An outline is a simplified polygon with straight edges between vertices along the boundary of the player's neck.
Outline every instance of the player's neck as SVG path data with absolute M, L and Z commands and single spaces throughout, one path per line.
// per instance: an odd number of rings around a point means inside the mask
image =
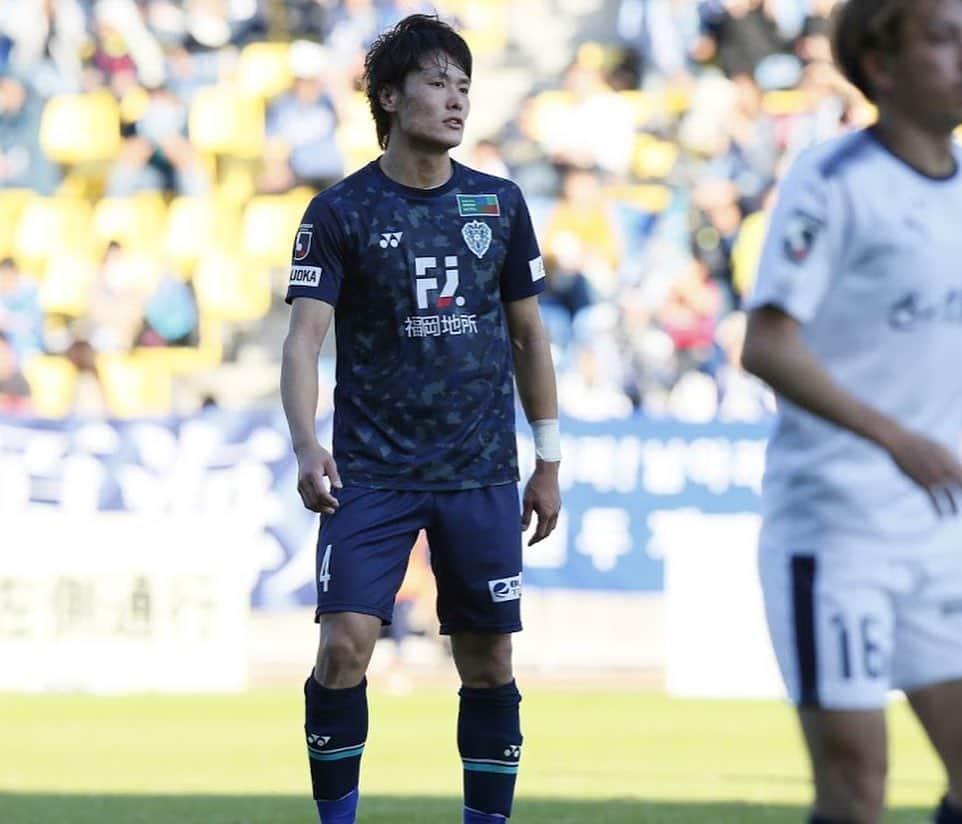
M 879 141 L 893 154 L 922 174 L 935 178 L 951 177 L 958 169 L 952 145 L 952 133 L 937 133 L 927 129 L 896 111 L 881 112 L 878 123 L 873 127 L 873 132 Z
M 452 175 L 452 162 L 447 153 L 429 153 L 412 151 L 397 144 L 392 141 L 379 160 L 380 169 L 391 179 L 403 185 L 414 188 L 429 189 L 436 188 L 446 183 Z

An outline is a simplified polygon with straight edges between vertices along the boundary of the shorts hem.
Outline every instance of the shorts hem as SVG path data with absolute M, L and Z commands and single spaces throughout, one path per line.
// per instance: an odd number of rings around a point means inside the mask
M 380 618 L 384 626 L 392 624 L 392 614 L 386 613 L 382 610 L 372 607 L 354 604 L 325 604 L 327 605 L 315 607 L 314 620 L 315 623 L 319 623 L 321 614 L 326 614 L 342 612 L 346 612 L 369 615 Z
M 439 630 L 439 634 L 444 635 L 449 635 L 456 634 L 460 632 L 468 632 L 498 634 L 514 634 L 522 631 L 522 626 L 520 622 L 501 626 L 457 626 L 446 624 L 442 624 Z
M 893 686 L 893 688 L 906 693 L 950 683 L 962 681 L 962 672 L 956 673 L 941 674 L 908 683 L 901 683 Z

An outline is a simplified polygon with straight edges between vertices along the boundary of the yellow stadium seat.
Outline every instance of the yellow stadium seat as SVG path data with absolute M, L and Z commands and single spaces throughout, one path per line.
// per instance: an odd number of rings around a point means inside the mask
M 219 250 L 237 250 L 240 215 L 237 206 L 214 197 L 194 197 L 180 196 L 170 202 L 164 247 L 165 254 L 184 270 L 192 271 L 199 258 Z
M 662 94 L 661 105 L 666 112 L 674 117 L 678 117 L 686 112 L 691 108 L 692 98 L 692 93 L 689 87 L 681 85 L 667 87 Z
M 45 313 L 80 317 L 86 312 L 91 291 L 97 275 L 97 267 L 94 261 L 78 255 L 66 254 L 59 254 L 49 261 L 41 283 L 39 295 L 41 306 Z
M 633 112 L 636 127 L 644 126 L 659 110 L 659 102 L 655 96 L 645 90 L 618 90 L 617 95 L 619 99 L 629 104 Z
M 769 221 L 766 211 L 757 211 L 746 216 L 741 225 L 731 253 L 733 284 L 737 293 L 742 296 L 747 296 L 753 288 L 767 228 Z
M 56 162 L 68 165 L 106 161 L 115 157 L 120 145 L 120 119 L 118 106 L 112 95 L 105 90 L 83 94 L 57 94 L 49 100 L 43 110 L 39 133 L 41 145 L 46 154 Z
M 102 353 L 97 355 L 96 366 L 109 412 L 119 418 L 166 415 L 172 411 L 173 396 L 171 374 L 166 365 L 155 360 L 141 357 L 137 354 Z
M 191 104 L 188 129 L 191 142 L 201 151 L 214 154 L 248 158 L 257 158 L 263 150 L 265 126 L 265 113 L 263 99 L 246 94 L 234 88 L 222 85 L 199 89 Z
M 68 416 L 73 408 L 77 382 L 77 370 L 66 357 L 50 355 L 33 355 L 24 360 L 23 371 L 31 390 L 31 403 L 35 414 L 42 418 L 59 419 Z
M 163 196 L 157 192 L 143 192 L 129 197 L 104 197 L 95 204 L 93 211 L 93 225 L 99 246 L 105 249 L 109 241 L 115 240 L 128 249 L 146 252 L 155 252 L 161 248 L 166 224 L 167 208 Z
M 680 151 L 678 145 L 672 142 L 660 140 L 648 134 L 640 134 L 636 139 L 632 154 L 632 172 L 636 178 L 641 180 L 656 179 L 663 179 L 670 173 L 678 158 Z
M 613 201 L 650 214 L 659 214 L 667 208 L 672 198 L 672 191 L 668 186 L 659 184 L 630 184 L 626 185 L 617 185 L 606 188 L 606 194 Z
M 263 195 L 252 198 L 243 211 L 243 249 L 246 255 L 261 263 L 272 264 L 283 267 L 290 264 L 294 238 L 304 210 L 299 199 L 294 199 L 286 195 Z
M 247 45 L 241 50 L 237 72 L 237 82 L 242 92 L 255 97 L 271 98 L 291 87 L 292 79 L 289 63 L 289 47 L 288 43 L 266 42 L 255 42 Z
M 14 246 L 17 259 L 25 270 L 39 274 L 48 260 L 60 253 L 87 255 L 94 245 L 91 227 L 91 210 L 86 201 L 76 198 L 54 196 L 33 198 L 26 203 L 17 228 Z
M 194 346 L 154 347 L 136 347 L 133 352 L 143 362 L 153 361 L 161 368 L 166 370 L 173 376 L 184 375 L 216 367 L 223 361 L 223 345 L 220 321 L 201 317 L 198 344 Z
M 21 216 L 28 202 L 37 195 L 31 190 L 23 189 L 0 189 L 0 258 L 12 257 L 15 253 L 15 241 L 17 229 Z
M 204 317 L 217 320 L 239 322 L 258 320 L 267 313 L 271 302 L 271 286 L 269 269 L 254 264 L 238 256 L 218 255 L 204 258 L 198 264 L 193 281 L 200 313 Z
M 768 115 L 781 116 L 803 113 L 811 110 L 812 100 L 808 93 L 802 90 L 794 89 L 768 91 L 762 97 L 762 108 Z

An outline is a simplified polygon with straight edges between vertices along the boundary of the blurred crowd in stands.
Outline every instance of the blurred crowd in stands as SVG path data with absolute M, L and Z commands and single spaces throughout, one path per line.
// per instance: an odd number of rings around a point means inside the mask
M 691 420 L 759 420 L 773 407 L 769 392 L 737 366 L 745 319 L 740 307 L 751 283 L 776 183 L 787 162 L 812 143 L 869 122 L 873 111 L 832 67 L 827 33 L 831 0 L 345 0 L 0 0 L 0 411 L 56 418 L 72 414 L 131 417 L 276 402 L 276 369 L 288 315 L 283 300 L 294 228 L 312 194 L 378 155 L 375 133 L 358 79 L 365 49 L 381 29 L 414 11 L 436 11 L 462 28 L 477 58 L 468 140 L 454 156 L 477 168 L 516 179 L 528 197 L 546 259 L 549 285 L 541 306 L 554 343 L 563 412 L 592 421 L 643 413 Z M 332 380 L 329 350 L 321 374 Z

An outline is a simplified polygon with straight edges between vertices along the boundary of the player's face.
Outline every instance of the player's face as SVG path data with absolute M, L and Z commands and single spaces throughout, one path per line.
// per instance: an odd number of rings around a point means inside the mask
M 962 0 L 917 0 L 904 22 L 899 52 L 891 58 L 888 76 L 891 92 L 889 96 L 893 103 L 922 125 L 936 131 L 950 131 L 962 122 Z
M 406 77 L 400 94 L 396 96 L 396 118 L 395 129 L 399 130 L 412 145 L 419 145 L 436 150 L 446 151 L 462 143 L 465 124 L 470 108 L 469 93 L 471 80 L 460 67 L 444 54 L 437 54 L 422 61 L 421 68 Z

